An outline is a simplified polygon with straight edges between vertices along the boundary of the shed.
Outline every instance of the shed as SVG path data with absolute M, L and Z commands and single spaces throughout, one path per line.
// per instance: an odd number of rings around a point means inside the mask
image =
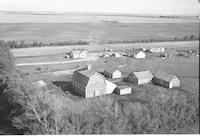
M 120 54 L 115 52 L 116 53 L 114 53 L 111 55 L 117 58 L 120 57 Z
M 105 68 L 103 73 L 106 77 L 113 78 L 121 78 L 121 74 L 122 75 L 120 71 L 117 69 L 111 66 L 112 67 L 109 67 Z
M 153 47 L 155 48 L 150 48 L 150 52 L 154 53 L 158 53 L 166 51 L 165 50 L 163 47 L 159 48 L 157 48 Z
M 123 95 L 127 94 L 131 94 L 132 92 L 132 88 L 126 85 L 122 85 L 124 86 L 117 86 L 117 87 L 114 91 L 115 94 Z
M 70 53 L 70 57 L 75 59 L 78 58 L 85 58 L 87 54 L 87 51 L 84 49 L 74 49 L 76 50 L 72 50 Z
M 118 86 L 117 85 L 107 80 L 105 80 L 106 82 L 106 94 L 110 94 L 113 93 L 114 89 Z
M 153 78 L 153 74 L 149 71 L 143 71 L 139 72 L 136 72 L 130 73 L 128 77 L 129 81 L 130 82 L 134 83 L 138 85 L 150 83 Z
M 128 51 L 127 54 L 128 56 L 136 58 L 145 58 L 146 56 L 146 54 L 142 51 L 137 49 L 137 50 Z
M 72 80 L 72 86 L 75 92 L 82 96 L 87 97 L 85 98 L 91 97 L 98 96 L 106 94 L 106 86 L 105 77 L 99 73 L 91 70 L 83 70 L 79 71 L 79 70 L 74 72 Z
M 158 71 L 155 75 L 152 81 L 155 85 L 156 84 L 163 86 L 167 88 L 180 87 L 180 81 L 176 75 L 167 73 L 162 71 Z

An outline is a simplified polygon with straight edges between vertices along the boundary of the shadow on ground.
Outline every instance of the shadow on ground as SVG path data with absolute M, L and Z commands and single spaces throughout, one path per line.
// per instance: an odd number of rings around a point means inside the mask
M 72 85 L 72 83 L 67 81 L 53 81 L 53 84 L 62 89 L 65 93 L 69 93 L 75 96 L 80 96 L 80 94 L 79 94 L 73 90 Z

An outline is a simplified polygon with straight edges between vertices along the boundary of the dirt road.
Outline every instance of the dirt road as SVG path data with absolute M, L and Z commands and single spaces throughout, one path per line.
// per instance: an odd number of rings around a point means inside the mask
M 64 46 L 46 47 L 35 47 L 31 48 L 13 49 L 11 50 L 13 53 L 15 57 L 20 57 L 37 56 L 41 56 L 57 54 L 66 53 L 72 50 L 73 49 L 83 48 L 89 51 L 99 51 L 105 48 L 110 48 L 114 50 L 119 50 L 131 48 L 136 47 L 134 48 L 143 47 L 180 47 L 193 46 L 197 46 L 199 45 L 198 41 L 182 41 L 180 42 L 168 42 L 150 43 L 143 43 L 125 44 L 114 44 L 96 45 L 95 44 L 89 45 L 82 45 Z

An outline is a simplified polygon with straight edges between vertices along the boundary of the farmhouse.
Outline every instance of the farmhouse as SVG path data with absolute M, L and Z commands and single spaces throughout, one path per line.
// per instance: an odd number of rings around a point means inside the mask
M 155 85 L 156 84 L 163 86 L 167 88 L 179 87 L 180 85 L 180 80 L 178 79 L 176 75 L 170 74 L 167 73 L 162 71 L 158 71 L 155 75 L 152 81 Z
M 106 84 L 105 77 L 99 73 L 91 70 L 90 69 L 88 70 L 83 70 L 79 71 L 79 70 L 74 72 L 72 80 L 72 86 L 75 92 L 78 94 L 87 98 L 90 97 L 98 96 L 106 94 Z
M 166 50 L 163 48 L 150 48 L 150 52 L 154 53 L 158 53 L 163 52 Z
M 87 54 L 87 51 L 84 49 L 75 49 L 77 50 L 72 50 L 70 53 L 70 57 L 75 59 L 78 58 L 85 58 Z
M 153 78 L 153 74 L 149 71 L 143 71 L 139 72 L 136 72 L 130 73 L 128 77 L 129 81 L 130 82 L 134 83 L 138 85 L 150 83 Z
M 123 95 L 127 94 L 131 94 L 132 90 L 132 88 L 126 85 L 121 85 L 123 86 L 118 86 L 114 91 L 115 94 Z
M 107 80 L 105 80 L 106 82 L 106 94 L 110 94 L 113 93 L 114 89 L 118 86 L 117 85 Z
M 113 78 L 121 78 L 121 74 L 122 75 L 120 71 L 113 67 L 109 67 L 105 68 L 103 73 L 106 77 Z
M 129 51 L 127 54 L 128 56 L 136 58 L 145 58 L 146 56 L 146 55 L 143 51 L 139 50 L 131 50 L 133 51 Z

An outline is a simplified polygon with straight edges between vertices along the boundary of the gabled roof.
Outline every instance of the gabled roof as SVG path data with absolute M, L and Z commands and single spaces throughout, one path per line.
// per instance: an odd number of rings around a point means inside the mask
M 136 50 L 127 51 L 128 54 L 135 55 L 139 53 L 139 52 L 143 52 L 144 54 L 144 52 L 138 49 L 134 49 Z
M 72 50 L 71 53 L 74 54 L 80 55 L 82 52 L 88 52 L 84 49 L 74 49 L 76 50 Z
M 134 75 L 139 79 L 144 79 L 153 78 L 153 74 L 149 71 L 143 71 L 139 72 L 133 72 Z
M 177 75 L 167 73 L 162 71 L 158 71 L 155 75 L 155 78 L 161 79 L 165 81 L 169 82 Z
M 74 71 L 73 78 L 74 81 L 79 83 L 79 85 L 80 83 L 82 87 L 86 87 L 91 76 L 92 76 L 97 73 L 97 72 L 90 70 L 81 70 L 83 71 L 78 70 L 76 71 Z
M 104 72 L 111 73 L 111 74 L 117 70 L 120 71 L 118 69 L 112 66 L 107 66 L 104 70 Z

